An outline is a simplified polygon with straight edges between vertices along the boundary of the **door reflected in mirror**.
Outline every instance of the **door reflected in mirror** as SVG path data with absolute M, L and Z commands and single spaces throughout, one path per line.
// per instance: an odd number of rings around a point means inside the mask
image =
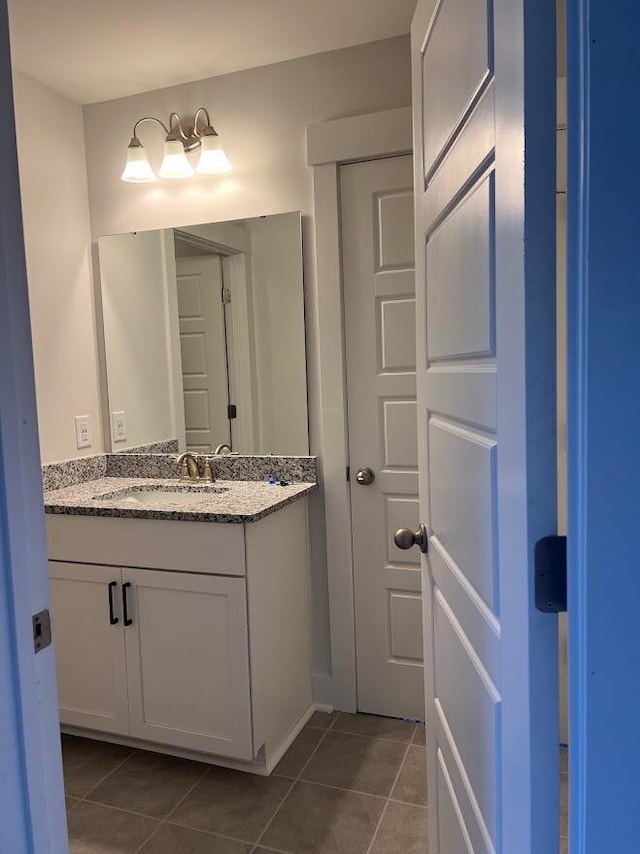
M 113 452 L 176 438 L 180 449 L 212 454 L 222 443 L 243 454 L 305 454 L 309 453 L 301 225 L 299 212 L 228 222 L 123 234 L 98 238 L 104 346 L 104 361 L 109 405 L 111 445 Z

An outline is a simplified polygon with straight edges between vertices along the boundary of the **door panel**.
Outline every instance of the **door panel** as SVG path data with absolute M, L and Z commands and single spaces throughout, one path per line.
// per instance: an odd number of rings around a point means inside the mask
M 222 270 L 220 256 L 176 259 L 178 304 L 184 399 L 186 442 L 188 450 L 211 454 L 217 445 L 231 440 L 227 409 L 228 397 L 227 361 L 222 293 Z
M 342 167 L 341 176 L 346 347 L 355 588 L 358 706 L 361 711 L 399 717 L 423 718 L 422 633 L 419 562 L 416 555 L 401 551 L 393 544 L 393 532 L 409 518 L 418 522 L 417 495 L 417 448 L 415 382 L 415 312 L 413 260 L 413 206 L 411 157 L 400 157 Z M 354 476 L 362 465 L 374 469 L 377 478 L 370 486 L 360 486 Z
M 437 360 L 464 356 L 492 354 L 494 337 L 492 308 L 494 291 L 492 258 L 493 244 L 493 179 L 491 175 L 474 190 L 431 237 L 427 245 L 427 267 L 430 272 L 430 285 L 427 296 L 427 330 L 428 356 L 431 364 Z
M 125 630 L 129 690 L 131 735 L 145 739 L 242 759 L 253 759 L 245 580 L 222 577 L 127 569 L 123 573 L 123 581 L 131 583 L 132 625 Z
M 455 424 L 433 417 L 429 421 L 428 438 L 430 456 L 429 491 L 432 528 L 437 531 L 440 549 L 451 564 L 455 564 L 461 573 L 495 614 L 499 613 L 496 583 L 497 579 L 494 502 L 496 471 L 496 441 Z
M 415 370 L 415 299 L 381 300 L 381 317 L 382 371 L 402 370 L 411 372 Z
M 490 72 L 492 61 L 492 39 L 488 30 L 491 19 L 491 9 L 486 0 L 446 0 L 448 2 L 430 3 L 431 7 L 436 6 L 429 30 L 422 35 L 429 42 L 420 46 L 422 107 L 421 118 L 426 119 L 422 126 L 424 175 L 434 171 L 438 159 L 443 155 Z
M 535 0 L 419 0 L 412 28 L 414 100 L 416 216 L 417 413 L 421 519 L 429 533 L 429 551 L 423 562 L 426 708 L 430 810 L 430 850 L 444 854 L 479 852 L 533 854 L 558 850 L 557 620 L 534 610 L 532 553 L 537 538 L 555 532 L 554 196 L 555 122 L 554 9 Z
M 55 643 L 59 708 L 61 723 L 114 733 L 129 734 L 125 648 L 120 604 L 121 570 L 111 567 L 61 563 L 50 561 L 52 608 L 52 624 Z M 115 625 L 110 624 L 108 584 L 116 581 L 113 591 Z

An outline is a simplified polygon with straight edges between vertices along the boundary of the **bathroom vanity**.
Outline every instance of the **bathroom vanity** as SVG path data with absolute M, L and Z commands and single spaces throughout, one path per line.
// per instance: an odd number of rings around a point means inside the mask
M 45 493 L 60 715 L 64 731 L 268 774 L 294 739 L 312 712 L 310 652 L 307 497 L 315 488 L 314 482 L 269 485 L 266 481 L 228 480 L 192 487 L 174 478 L 105 476 Z M 125 465 L 136 465 L 133 456 Z M 114 459 L 111 467 L 124 464 Z

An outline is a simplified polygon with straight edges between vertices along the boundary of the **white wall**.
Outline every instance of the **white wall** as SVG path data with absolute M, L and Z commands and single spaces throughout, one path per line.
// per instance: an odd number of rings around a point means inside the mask
M 293 215 L 281 215 L 250 221 L 252 286 L 256 376 L 257 406 L 260 454 L 304 454 L 308 452 L 307 437 L 308 416 L 304 329 L 304 302 L 301 284 L 302 254 L 299 217 Z
M 90 252 L 91 248 L 82 109 L 50 89 L 19 72 L 14 72 L 14 91 L 20 176 L 41 452 L 43 463 L 102 451 L 102 439 L 93 292 Z M 82 451 L 76 449 L 74 418 L 77 414 L 90 415 L 93 434 L 93 447 Z
M 317 299 L 314 252 L 312 171 L 307 167 L 305 152 L 306 126 L 333 119 L 408 106 L 411 101 L 409 37 L 400 37 L 191 83 L 85 107 L 85 127 L 92 229 L 93 236 L 198 223 L 236 219 L 299 210 L 303 215 L 303 226 L 311 451 L 322 455 L 323 448 L 319 414 Z M 191 114 L 200 104 L 208 107 L 234 168 L 228 176 L 197 177 L 189 181 L 136 186 L 119 180 L 133 124 L 142 115 L 155 115 L 166 120 L 171 111 Z M 311 503 L 313 667 L 317 674 L 330 673 L 329 622 L 323 510 L 321 496 Z M 141 137 L 156 167 L 161 156 L 162 138 L 151 126 L 142 128 Z
M 125 411 L 126 441 L 115 442 L 110 419 L 114 451 L 150 442 L 177 437 L 177 428 L 175 424 L 168 309 L 169 285 L 167 278 L 165 231 L 149 231 L 100 238 L 98 245 L 110 417 L 115 412 Z M 175 291 L 175 274 L 171 290 Z

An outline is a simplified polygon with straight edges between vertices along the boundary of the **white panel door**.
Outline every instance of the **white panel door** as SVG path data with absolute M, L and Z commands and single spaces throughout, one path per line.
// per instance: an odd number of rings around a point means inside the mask
M 341 169 L 342 230 L 352 515 L 354 558 L 358 708 L 364 712 L 407 718 L 424 718 L 422 611 L 419 555 L 399 550 L 392 541 L 395 528 L 419 524 L 416 420 L 415 331 L 412 159 L 406 156 L 349 165 Z M 358 482 L 357 473 L 363 466 L 372 469 L 376 480 L 366 485 Z
M 114 733 L 129 734 L 129 722 L 125 650 L 121 604 L 121 570 L 106 566 L 66 563 L 50 561 L 52 611 L 52 625 L 56 651 L 56 663 L 60 719 L 62 723 Z
M 240 759 L 253 759 L 246 594 L 245 579 L 148 570 L 124 569 L 123 573 L 130 625 L 125 627 L 131 736 Z
M 179 322 L 184 396 L 186 443 L 188 450 L 211 454 L 217 445 L 230 442 L 230 429 L 227 409 L 229 401 L 224 315 L 222 299 L 222 265 L 219 255 L 176 259 Z
M 419 0 L 412 29 L 415 153 L 418 448 L 420 480 L 420 516 L 428 531 L 428 553 L 423 560 L 426 706 L 430 811 L 430 850 L 435 854 L 547 854 L 558 850 L 558 740 L 557 619 L 534 610 L 533 557 L 535 540 L 556 531 L 555 414 L 555 253 L 554 192 L 555 124 L 554 7 L 538 0 Z M 412 525 L 416 518 L 411 513 L 402 524 Z

